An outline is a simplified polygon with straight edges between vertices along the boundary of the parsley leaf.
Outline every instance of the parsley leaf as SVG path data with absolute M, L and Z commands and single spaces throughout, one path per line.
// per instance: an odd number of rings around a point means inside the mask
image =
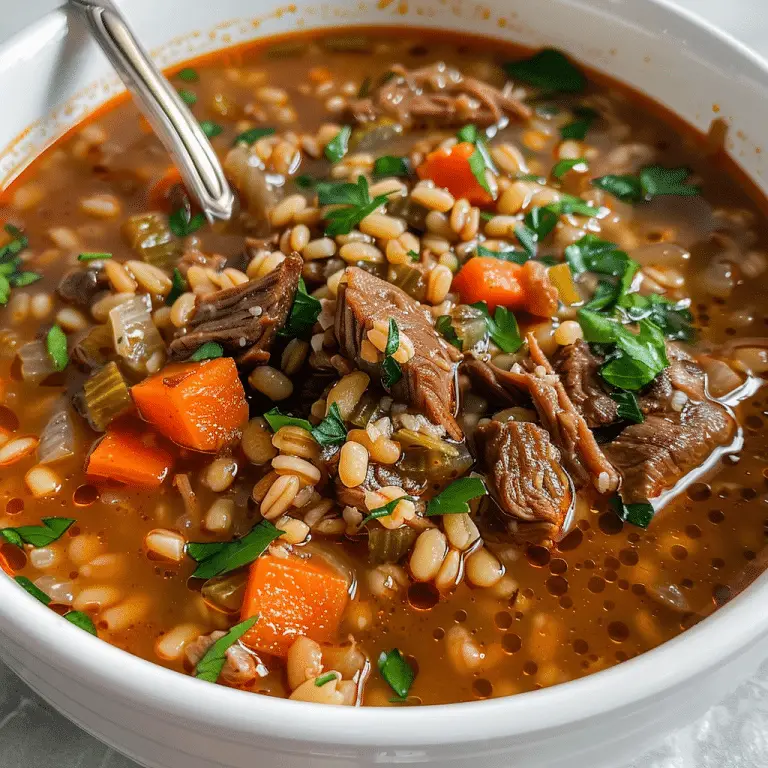
M 467 142 L 473 144 L 475 148 L 468 161 L 470 168 L 475 178 L 484 190 L 490 194 L 491 190 L 486 177 L 486 170 L 489 169 L 495 172 L 495 167 L 491 158 L 486 139 L 484 134 L 480 132 L 474 124 L 468 124 L 461 128 L 457 133 L 458 142 Z
M 300 278 L 298 286 L 287 322 L 278 332 L 279 336 L 292 338 L 304 336 L 312 330 L 322 309 L 320 300 L 308 294 L 303 278 Z
M 28 246 L 28 239 L 18 228 L 11 224 L 5 224 L 4 229 L 13 239 L 0 248 L 0 305 L 4 305 L 9 301 L 12 287 L 20 287 L 31 284 L 42 277 L 35 272 L 20 272 L 21 258 L 17 255 Z
M 186 206 L 183 206 L 172 212 L 169 217 L 169 226 L 174 235 L 178 237 L 184 237 L 192 234 L 201 228 L 206 222 L 205 216 L 201 211 L 193 216 Z
M 452 319 L 450 315 L 440 315 L 435 322 L 435 328 L 447 341 L 458 349 L 462 349 L 462 344 L 452 323 Z
M 346 125 L 341 128 L 339 132 L 325 147 L 324 153 L 329 162 L 336 163 L 340 161 L 347 153 L 348 149 L 348 145 L 352 130 L 351 126 Z
M 393 355 L 397 352 L 400 342 L 400 338 L 399 329 L 394 318 L 389 318 L 389 323 L 387 341 L 384 353 L 385 356 L 382 365 L 382 383 L 385 388 L 389 389 L 397 383 L 402 377 L 402 369 L 398 361 L 394 359 Z
M 8 282 L 11 287 L 24 287 L 32 284 L 43 278 L 42 275 L 31 271 L 24 271 L 22 272 L 18 272 L 11 274 L 8 278 Z
M 195 669 L 195 677 L 208 682 L 216 683 L 226 662 L 226 653 L 228 649 L 242 638 L 254 625 L 259 617 L 253 616 L 237 624 L 211 646 L 197 665 Z
M 619 301 L 619 305 L 630 320 L 635 321 L 647 318 L 661 329 L 667 339 L 691 342 L 695 339 L 695 332 L 692 326 L 693 316 L 688 308 L 688 300 L 683 300 L 676 303 L 661 295 L 653 294 L 644 297 L 636 293 L 624 295 Z
M 543 207 L 534 207 L 525 215 L 524 220 L 525 224 L 528 228 L 536 237 L 537 242 L 541 242 L 544 239 L 553 231 L 559 220 L 559 213 L 549 206 Z
M 583 141 L 595 120 L 599 117 L 599 113 L 595 110 L 589 107 L 577 107 L 573 113 L 576 119 L 561 128 L 561 136 L 563 140 L 576 140 Z
M 374 164 L 373 173 L 373 177 L 388 177 L 392 176 L 399 177 L 408 177 L 411 173 L 411 166 L 408 157 L 390 156 L 377 157 Z
M 182 80 L 186 82 L 195 82 L 199 81 L 199 76 L 196 70 L 192 68 L 184 68 L 178 72 L 178 77 Z
M 638 502 L 629 504 L 625 504 L 618 494 L 609 499 L 609 503 L 612 508 L 622 520 L 643 528 L 647 528 L 656 513 L 650 502 Z
M 98 636 L 97 630 L 93 621 L 88 614 L 78 611 L 69 611 L 63 618 L 81 629 L 95 636 Z
M 48 607 L 51 602 L 51 598 L 34 584 L 31 580 L 23 576 L 16 576 L 15 579 L 16 583 L 29 593 L 32 596 Z
M 481 312 L 484 316 L 489 335 L 495 344 L 505 353 L 514 353 L 522 346 L 523 341 L 514 314 L 506 308 L 501 306 L 496 307 L 493 318 L 492 319 L 486 302 L 482 301 L 469 305 Z
M 112 258 L 113 254 L 108 252 L 82 252 L 77 257 L 79 261 L 103 260 Z
M 403 656 L 398 648 L 381 653 L 378 659 L 378 667 L 381 675 L 388 684 L 401 700 L 406 699 L 415 678 L 414 670 Z
M 296 426 L 311 432 L 312 426 L 308 420 L 295 417 L 281 413 L 277 406 L 263 414 L 265 419 L 274 433 L 284 426 Z
M 327 213 L 325 217 L 327 223 L 326 234 L 333 236 L 347 234 L 366 217 L 388 201 L 387 195 L 378 195 L 372 201 L 370 197 L 368 183 L 364 176 L 360 176 L 356 183 L 345 183 L 321 182 L 317 184 L 318 199 L 321 206 L 332 205 L 339 205 L 344 207 L 334 209 Z
M 616 320 L 591 310 L 583 309 L 579 311 L 578 318 L 586 340 L 591 343 L 608 344 L 615 345 L 615 351 L 603 365 L 600 370 L 600 374 L 607 382 L 620 389 L 636 391 L 649 383 L 663 370 L 669 366 L 664 339 L 664 335 L 660 328 L 647 319 L 639 321 L 639 331 L 635 334 Z
M 192 574 L 192 578 L 208 579 L 225 574 L 251 563 L 264 553 L 270 544 L 283 533 L 267 520 L 263 520 L 252 528 L 250 532 L 241 538 L 226 542 L 189 542 L 186 547 L 186 554 L 197 562 L 198 566 Z
M 315 427 L 310 430 L 313 437 L 321 446 L 338 445 L 342 445 L 346 441 L 347 435 L 347 430 L 337 403 L 333 401 L 328 413 L 322 421 Z
M 400 502 L 405 500 L 410 501 L 415 501 L 411 496 L 404 496 L 392 500 L 383 506 L 372 510 L 370 512 L 360 523 L 360 528 L 369 522 L 376 519 L 392 515 Z
M 0 536 L 10 543 L 20 547 L 24 542 L 36 548 L 47 546 L 56 541 L 75 523 L 75 519 L 59 517 L 50 517 L 41 519 L 42 526 L 25 526 L 0 529 Z
M 209 120 L 204 120 L 200 122 L 200 127 L 204 134 L 209 138 L 213 138 L 219 135 L 223 132 L 224 128 L 219 124 Z
M 321 687 L 335 679 L 337 679 L 338 673 L 333 671 L 331 671 L 315 679 L 315 687 Z
M 628 255 L 619 249 L 617 245 L 609 241 L 603 240 L 592 234 L 586 234 L 576 242 L 569 245 L 565 248 L 565 259 L 574 274 L 579 274 L 589 271 L 614 276 L 621 276 L 625 273 L 629 259 Z
M 527 59 L 507 63 L 502 66 L 509 77 L 526 83 L 547 92 L 575 93 L 584 89 L 586 85 L 586 79 L 580 70 L 562 53 L 553 49 L 544 49 Z
M 183 102 L 189 106 L 193 106 L 197 101 L 198 97 L 194 92 L 187 89 L 180 89 L 178 93 Z
M 425 516 L 436 516 L 448 514 L 458 514 L 470 512 L 467 502 L 473 499 L 488 494 L 487 489 L 482 479 L 478 477 L 464 477 L 454 481 L 437 496 L 431 499 L 428 503 Z
M 555 178 L 560 179 L 568 172 L 573 169 L 576 169 L 580 171 L 586 171 L 588 168 L 588 164 L 585 158 L 581 157 L 580 158 L 570 159 L 564 159 L 557 162 L 553 168 L 552 174 Z
M 512 249 L 501 251 L 497 251 L 478 245 L 476 249 L 476 255 L 482 257 L 496 258 L 504 261 L 508 261 L 522 265 L 530 258 L 529 253 Z
M 58 325 L 53 325 L 46 335 L 46 349 L 54 365 L 56 371 L 63 371 L 66 367 L 69 361 L 67 346 L 67 337 Z
M 691 172 L 686 168 L 667 168 L 660 166 L 647 166 L 640 171 L 639 175 L 608 175 L 591 180 L 594 186 L 608 192 L 615 197 L 625 202 L 635 202 L 648 201 L 658 196 L 692 196 L 699 195 L 701 191 L 700 187 L 685 182 Z
M 171 289 L 166 297 L 165 302 L 166 306 L 172 306 L 175 302 L 187 289 L 188 285 L 183 275 L 179 269 L 175 267 L 173 272 Z
M 514 233 L 530 259 L 536 256 L 538 244 L 538 238 L 535 232 L 525 225 L 520 225 L 515 227 Z
M 634 423 L 642 423 L 644 420 L 644 415 L 639 406 L 637 396 L 632 392 L 621 390 L 616 390 L 609 395 L 618 405 L 617 414 L 622 419 Z
M 269 127 L 256 127 L 247 130 L 237 135 L 232 144 L 244 143 L 251 145 L 260 139 L 274 134 L 276 129 Z
M 215 342 L 206 342 L 196 349 L 194 353 L 189 358 L 189 360 L 197 362 L 206 360 L 219 358 L 223 356 L 224 352 L 222 345 Z

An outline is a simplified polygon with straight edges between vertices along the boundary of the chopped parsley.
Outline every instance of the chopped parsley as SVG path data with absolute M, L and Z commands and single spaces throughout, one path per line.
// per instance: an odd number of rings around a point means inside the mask
M 373 520 L 392 515 L 398 504 L 402 501 L 415 501 L 411 496 L 404 496 L 392 500 L 383 506 L 374 509 L 364 518 L 360 524 L 360 528 Z
M 557 162 L 553 167 L 552 174 L 555 178 L 560 179 L 568 172 L 574 169 L 581 171 L 586 171 L 588 168 L 588 164 L 585 158 L 581 157 L 580 158 L 570 159 L 564 159 Z
M 377 158 L 374 163 L 373 174 L 374 177 L 388 177 L 392 176 L 401 177 L 407 177 L 412 173 L 409 159 L 406 157 L 388 155 Z
M 495 167 L 491 158 L 486 139 L 484 134 L 480 132 L 475 124 L 468 124 L 460 129 L 457 134 L 458 142 L 467 142 L 474 145 L 474 151 L 468 160 L 471 172 L 477 181 L 484 190 L 490 194 L 491 190 L 486 177 L 486 170 L 496 171 Z
M 75 519 L 59 517 L 48 517 L 41 520 L 42 526 L 28 526 L 12 527 L 0 529 L 0 537 L 11 544 L 20 547 L 25 543 L 37 548 L 47 546 L 56 541 L 75 523 Z
M 264 418 L 268 423 L 273 432 L 277 432 L 281 428 L 285 426 L 296 426 L 304 429 L 308 431 L 312 431 L 312 425 L 308 420 L 284 414 L 276 407 L 264 413 Z
M 69 361 L 67 345 L 67 337 L 61 328 L 56 324 L 51 327 L 46 336 L 46 347 L 48 354 L 54 365 L 55 371 L 63 371 L 66 367 Z
M 323 206 L 342 206 L 329 211 L 325 216 L 327 224 L 325 231 L 327 235 L 332 236 L 347 234 L 353 229 L 367 216 L 386 203 L 388 199 L 387 195 L 379 195 L 371 199 L 367 180 L 364 176 L 360 176 L 356 183 L 321 182 L 316 185 L 319 204 Z
M 324 153 L 329 162 L 336 163 L 340 161 L 347 153 L 348 149 L 348 145 L 352 130 L 351 126 L 342 126 L 339 132 L 325 147 Z
M 285 426 L 295 426 L 307 430 L 320 446 L 339 445 L 345 443 L 347 431 L 337 403 L 332 403 L 327 416 L 314 428 L 308 420 L 295 417 L 281 413 L 276 407 L 265 413 L 264 417 L 274 433 L 281 428 Z
M 575 93 L 583 90 L 586 85 L 586 79 L 582 72 L 562 53 L 553 49 L 544 49 L 529 58 L 513 62 L 508 62 L 504 66 L 505 73 L 512 79 L 524 82 L 545 92 Z
M 404 701 L 407 696 L 415 678 L 414 670 L 404 657 L 399 649 L 395 648 L 381 653 L 378 659 L 378 666 L 380 674 L 397 696 L 399 701 Z
M 192 574 L 192 578 L 208 579 L 225 574 L 251 563 L 264 553 L 271 543 L 284 533 L 267 520 L 262 520 L 253 527 L 250 532 L 241 538 L 226 542 L 189 542 L 186 546 L 186 554 L 199 564 Z
M 48 607 L 52 603 L 51 599 L 45 592 L 40 589 L 29 579 L 23 576 L 16 576 L 14 581 L 32 596 Z
M 618 494 L 610 499 L 609 503 L 611 507 L 623 521 L 628 522 L 639 527 L 647 528 L 656 513 L 651 503 L 647 501 L 625 504 Z
M 322 306 L 320 300 L 308 294 L 303 278 L 300 278 L 298 286 L 287 322 L 283 328 L 278 331 L 279 336 L 294 338 L 303 336 L 309 333 L 315 324 L 322 310 Z
M 496 307 L 493 317 L 491 316 L 486 302 L 482 301 L 469 305 L 481 312 L 484 317 L 489 336 L 496 345 L 505 353 L 514 353 L 521 347 L 523 342 L 516 319 L 513 313 L 505 307 L 501 306 Z
M 573 113 L 575 118 L 573 121 L 565 125 L 561 130 L 561 136 L 563 140 L 576 140 L 583 141 L 595 120 L 599 117 L 599 113 L 595 110 L 589 107 L 582 106 L 575 109 Z
M 693 185 L 686 181 L 690 174 L 690 170 L 686 168 L 667 168 L 660 166 L 647 166 L 640 171 L 638 175 L 607 175 L 591 180 L 594 186 L 607 192 L 622 201 L 632 203 L 644 201 L 649 201 L 658 196 L 695 196 L 700 194 L 701 190 L 699 186 Z
M 86 613 L 70 610 L 62 617 L 79 628 L 97 637 L 97 630 L 92 620 Z M 38 587 L 29 579 L 23 576 L 16 576 L 14 579 L 16 583 L 36 599 L 46 606 L 50 606 L 53 601 L 50 596 Z
M 394 318 L 389 318 L 388 336 L 384 352 L 384 359 L 382 365 L 382 384 L 388 390 L 398 382 L 402 377 L 402 368 L 396 359 L 392 356 L 399 350 L 400 338 L 399 329 Z
M 208 682 L 216 683 L 223 669 L 226 659 L 226 653 L 230 647 L 240 640 L 254 625 L 259 617 L 254 615 L 231 628 L 229 632 L 213 643 L 195 668 L 195 677 Z
M 8 303 L 12 288 L 27 286 L 42 278 L 40 274 L 29 271 L 21 271 L 22 260 L 18 254 L 28 247 L 28 238 L 17 228 L 11 224 L 5 224 L 4 229 L 13 239 L 0 248 L 0 306 Z
M 276 129 L 269 127 L 255 127 L 238 134 L 234 139 L 233 144 L 243 143 L 251 145 L 260 139 L 274 134 Z
M 182 206 L 170 214 L 169 219 L 169 226 L 174 235 L 178 237 L 184 237 L 192 234 L 201 228 L 206 222 L 205 216 L 201 211 L 193 216 L 187 206 Z
M 196 104 L 198 98 L 196 94 L 192 91 L 187 89 L 180 89 L 178 93 L 183 102 L 189 106 L 192 106 Z
M 78 261 L 83 261 L 104 260 L 112 258 L 113 254 L 108 252 L 83 252 L 78 255 Z
M 428 502 L 425 516 L 436 516 L 448 514 L 457 514 L 468 513 L 470 510 L 467 502 L 471 500 L 487 494 L 487 489 L 482 479 L 478 477 L 464 477 L 454 481 L 439 494 Z
M 209 120 L 204 120 L 200 122 L 200 127 L 204 134 L 209 138 L 214 138 L 223 132 L 224 128 L 219 124 Z
M 499 259 L 504 261 L 508 261 L 522 265 L 531 258 L 527 251 L 520 251 L 512 249 L 501 251 L 497 251 L 478 245 L 476 249 L 476 255 L 480 257 L 487 257 Z
M 187 289 L 188 285 L 183 275 L 179 269 L 176 266 L 173 271 L 171 288 L 165 299 L 165 304 L 168 306 L 172 306 L 175 302 Z
M 618 404 L 617 412 L 620 419 L 634 423 L 642 423 L 644 420 L 644 415 L 639 406 L 637 396 L 632 392 L 624 390 L 616 390 L 609 395 Z
M 462 349 L 462 343 L 453 325 L 451 315 L 440 315 L 435 322 L 435 328 L 447 341 L 458 349 Z
M 178 77 L 185 82 L 199 82 L 199 76 L 196 70 L 192 68 L 184 68 L 178 72 Z
M 64 615 L 64 619 L 81 629 L 95 636 L 98 636 L 96 627 L 92 619 L 86 613 L 79 611 L 70 611 Z
M 327 673 L 316 678 L 314 683 L 316 687 L 322 687 L 333 680 L 337 679 L 339 673 L 332 671 Z
M 216 342 L 206 342 L 196 349 L 189 359 L 191 361 L 198 362 L 206 360 L 219 358 L 223 356 L 224 352 L 222 345 Z

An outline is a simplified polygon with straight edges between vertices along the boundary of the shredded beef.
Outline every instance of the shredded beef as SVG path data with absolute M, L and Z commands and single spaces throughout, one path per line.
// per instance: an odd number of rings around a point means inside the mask
M 96 295 L 109 287 L 109 282 L 103 270 L 94 268 L 82 269 L 77 268 L 69 271 L 63 276 L 56 290 L 59 297 L 64 301 L 84 309 L 89 309 Z
M 434 423 L 443 426 L 450 437 L 459 441 L 464 436 L 454 416 L 456 401 L 454 367 L 459 355 L 457 351 L 438 336 L 425 310 L 413 298 L 397 287 L 357 267 L 349 267 L 339 286 L 335 320 L 335 333 L 342 353 L 376 378 L 380 378 L 380 366 L 363 360 L 360 353 L 362 343 L 375 321 L 394 318 L 400 332 L 408 336 L 414 346 L 415 354 L 410 360 L 402 365 L 403 378 L 393 387 L 393 395 L 409 403 Z
M 475 435 L 481 462 L 487 472 L 487 479 L 499 507 L 505 514 L 527 522 L 545 522 L 560 530 L 573 500 L 569 480 L 560 465 L 560 452 L 550 441 L 549 433 L 533 423 L 509 421 L 502 423 L 492 421 L 478 428 Z
M 351 114 L 360 122 L 370 122 L 384 115 L 392 116 L 401 124 L 409 126 L 450 126 L 471 123 L 485 126 L 495 124 L 504 116 L 527 119 L 532 115 L 530 108 L 504 90 L 500 90 L 481 80 L 466 76 L 441 61 L 430 66 L 411 71 L 400 65 L 390 67 L 394 76 L 374 90 L 369 97 L 353 100 L 350 105 Z
M 689 472 L 702 464 L 713 451 L 732 442 L 736 433 L 736 422 L 728 410 L 721 405 L 708 399 L 705 393 L 705 376 L 696 362 L 674 345 L 667 344 L 667 352 L 671 366 L 660 374 L 639 401 L 646 418 L 642 423 L 629 426 L 613 441 L 604 446 L 605 453 L 623 476 L 622 497 L 625 503 L 634 503 L 657 497 L 663 491 L 672 487 Z
M 205 342 L 217 342 L 243 366 L 251 366 L 268 361 L 272 344 L 278 330 L 283 327 L 289 315 L 297 288 L 303 261 L 297 253 L 289 256 L 274 270 L 264 277 L 198 299 L 195 309 L 186 328 L 181 331 L 171 345 L 171 354 L 177 357 L 187 357 Z
M 217 254 L 211 255 L 194 249 L 184 251 L 178 263 L 178 269 L 185 278 L 188 271 L 191 266 L 200 266 L 218 271 L 224 267 L 227 261 L 226 257 Z
M 392 486 L 403 488 L 409 496 L 418 499 L 427 489 L 427 484 L 411 476 L 392 467 L 388 467 L 370 462 L 365 481 L 361 485 L 351 488 L 345 487 L 337 477 L 334 482 L 334 492 L 337 502 L 343 506 L 353 506 L 362 512 L 366 513 L 365 496 L 366 491 L 374 491 L 383 487 Z M 331 473 L 335 473 L 335 467 L 338 461 L 338 451 L 326 466 Z M 416 505 L 417 511 L 423 511 L 424 503 L 417 500 Z
M 503 386 L 499 379 L 498 372 L 505 373 L 500 368 L 476 358 L 466 357 L 461 365 L 461 372 L 467 374 L 471 382 L 473 391 L 483 396 L 494 405 L 506 407 L 519 406 L 527 403 L 527 397 L 515 387 Z
M 580 340 L 573 344 L 563 347 L 554 359 L 553 364 L 571 401 L 590 427 L 595 428 L 612 424 L 617 418 L 617 404 L 608 394 L 599 372 L 600 362 L 591 352 L 587 343 Z

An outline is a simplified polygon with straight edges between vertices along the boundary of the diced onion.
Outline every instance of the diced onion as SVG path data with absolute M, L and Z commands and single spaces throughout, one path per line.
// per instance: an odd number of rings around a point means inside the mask
M 21 363 L 21 374 L 25 382 L 35 384 L 39 384 L 56 371 L 55 365 L 47 350 L 45 342 L 41 340 L 37 340 L 28 343 L 19 348 L 17 353 Z
M 75 438 L 73 420 L 65 402 L 61 402 L 56 411 L 43 429 L 37 451 L 38 463 L 43 464 L 51 463 L 74 455 L 75 449 Z
M 109 312 L 109 320 L 112 330 L 115 348 L 117 352 L 132 369 L 141 373 L 148 373 L 147 364 L 154 354 L 166 348 L 158 330 L 154 324 L 150 313 L 151 305 L 149 296 L 145 294 L 134 298 L 115 307 Z

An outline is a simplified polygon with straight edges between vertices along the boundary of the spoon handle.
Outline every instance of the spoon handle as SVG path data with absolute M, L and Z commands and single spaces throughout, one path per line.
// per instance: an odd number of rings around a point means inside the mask
M 152 62 L 117 8 L 108 0 L 70 0 L 71 5 L 78 9 L 86 20 L 94 37 L 136 100 L 153 129 L 173 158 L 187 187 L 196 197 L 209 220 L 227 220 L 232 216 L 235 200 L 220 163 L 202 129 L 173 87 Z

